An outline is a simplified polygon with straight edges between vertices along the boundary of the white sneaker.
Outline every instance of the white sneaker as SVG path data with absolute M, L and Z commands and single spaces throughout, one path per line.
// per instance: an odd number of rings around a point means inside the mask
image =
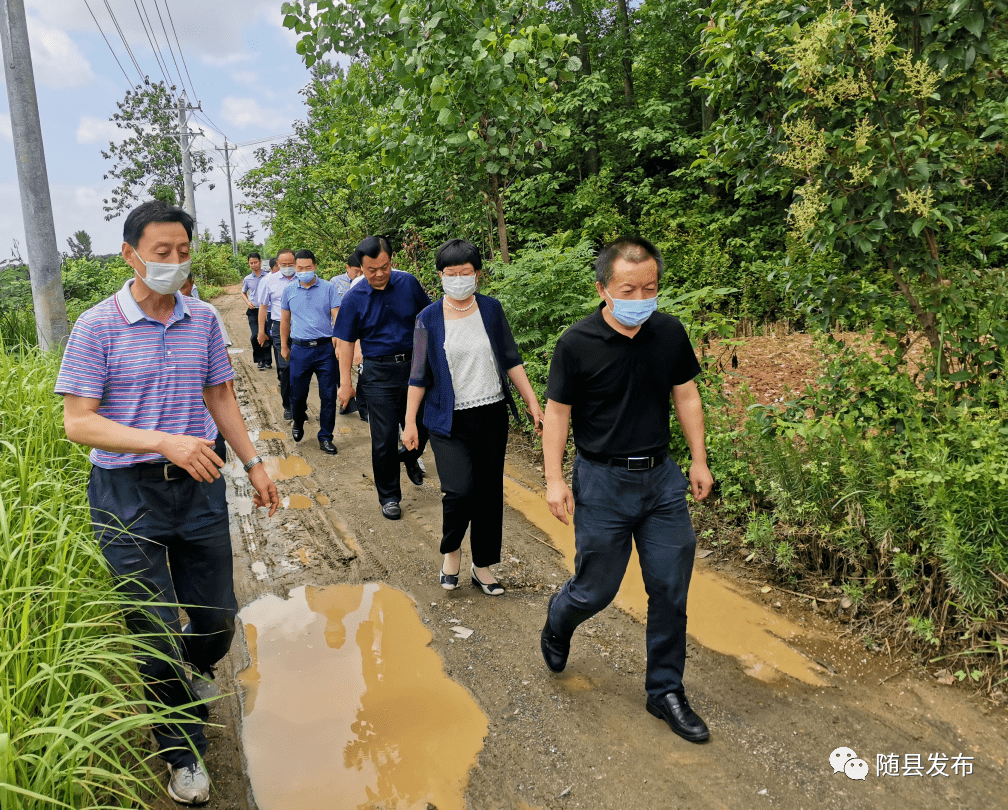
M 170 779 L 168 786 L 168 793 L 174 801 L 186 805 L 202 805 L 207 803 L 209 799 L 210 786 L 208 777 L 201 763 L 197 762 L 190 765 L 176 768 L 169 765 Z

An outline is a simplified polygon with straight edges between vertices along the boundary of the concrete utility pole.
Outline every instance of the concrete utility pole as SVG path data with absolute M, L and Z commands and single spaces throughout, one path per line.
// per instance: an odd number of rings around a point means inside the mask
M 69 332 L 61 275 L 61 263 L 57 246 L 26 19 L 24 0 L 0 0 L 0 34 L 25 232 L 29 271 L 39 347 L 46 351 L 60 349 L 65 345 Z
M 236 234 L 237 236 L 236 228 L 232 192 L 232 182 L 231 169 L 229 159 L 229 147 L 226 137 L 225 139 L 223 152 L 225 157 L 226 169 L 228 184 L 229 205 L 231 224 L 231 234 L 233 251 L 233 255 L 238 255 Z
M 184 207 L 194 220 L 193 241 L 193 247 L 199 250 L 199 236 L 194 199 L 194 186 L 192 173 L 187 115 L 188 108 L 184 93 L 178 97 L 179 137 L 183 166 L 185 198 Z

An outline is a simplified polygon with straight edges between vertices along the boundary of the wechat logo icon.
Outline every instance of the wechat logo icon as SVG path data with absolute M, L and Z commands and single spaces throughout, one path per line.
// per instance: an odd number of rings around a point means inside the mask
M 869 768 L 868 763 L 864 760 L 858 758 L 856 753 L 850 747 L 838 747 L 830 754 L 829 759 L 830 764 L 833 768 L 833 773 L 844 772 L 848 779 L 865 781 Z

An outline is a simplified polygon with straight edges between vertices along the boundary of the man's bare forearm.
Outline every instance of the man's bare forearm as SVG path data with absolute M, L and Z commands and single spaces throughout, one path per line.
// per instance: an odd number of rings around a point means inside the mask
M 544 459 L 544 471 L 547 482 L 563 480 L 563 457 L 568 435 L 571 407 L 551 400 L 547 400 L 542 438 Z

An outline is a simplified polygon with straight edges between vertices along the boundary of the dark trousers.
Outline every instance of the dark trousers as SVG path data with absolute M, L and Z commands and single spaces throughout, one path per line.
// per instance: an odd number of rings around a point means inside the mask
M 364 421 L 368 421 L 368 413 L 365 389 L 365 383 L 364 364 L 361 363 L 358 370 L 358 380 L 356 388 L 356 398 L 359 416 Z
M 478 567 L 484 567 L 500 562 L 502 541 L 503 493 L 502 481 L 508 432 L 508 412 L 506 403 L 502 401 L 481 407 L 453 411 L 450 436 L 445 437 L 431 432 L 430 439 L 436 462 L 442 490 L 443 527 L 440 551 L 444 554 L 456 551 L 461 546 L 465 533 L 469 528 L 473 563 Z
M 327 339 L 316 347 L 304 347 L 291 343 L 289 368 L 291 405 L 294 425 L 302 428 L 306 417 L 307 398 L 312 373 L 316 375 L 321 405 L 318 436 L 319 440 L 332 440 L 335 422 L 336 404 L 334 383 L 338 377 L 338 368 L 331 340 Z
M 278 322 L 271 322 L 271 333 L 272 346 L 277 372 L 283 408 L 288 411 L 291 407 L 289 362 L 282 357 L 281 349 L 280 326 Z
M 135 466 L 112 471 L 93 466 L 88 488 L 92 524 L 103 554 L 120 589 L 141 604 L 126 615 L 127 626 L 136 633 L 159 633 L 167 626 L 174 637 L 150 637 L 149 642 L 163 653 L 167 660 L 141 655 L 140 670 L 149 698 L 170 708 L 186 706 L 196 700 L 182 662 L 188 662 L 196 671 L 207 672 L 227 653 L 234 635 L 238 607 L 233 588 L 232 554 L 223 476 L 212 483 L 199 482 L 187 475 L 173 482 L 139 479 Z M 159 756 L 176 767 L 194 762 L 208 747 L 203 728 L 209 714 L 205 705 L 177 711 L 177 719 L 152 727 L 159 746 Z M 188 631 L 182 635 L 177 604 L 185 608 L 190 620 Z
M 417 419 L 419 444 L 417 449 L 399 455 L 399 428 L 405 424 L 406 405 L 410 367 L 410 362 L 380 361 L 365 359 L 366 380 L 362 385 L 366 398 L 372 446 L 372 462 L 374 479 L 380 503 L 401 502 L 401 496 L 399 462 L 411 463 L 421 456 L 428 442 L 428 432 L 423 423 L 423 404 L 421 404 Z
M 254 362 L 268 365 L 272 365 L 272 358 L 269 339 L 266 346 L 260 346 L 258 339 L 259 327 L 259 312 L 258 308 L 249 308 L 247 311 L 248 320 L 251 332 L 251 342 Z
M 646 691 L 653 699 L 681 688 L 686 655 L 686 605 L 695 552 L 696 540 L 685 496 L 688 484 L 679 467 L 670 459 L 649 470 L 630 471 L 576 457 L 572 482 L 575 505 L 574 516 L 576 556 L 574 576 L 563 585 L 547 618 L 556 635 L 569 639 L 578 625 L 608 606 L 617 594 L 630 557 L 632 537 L 636 541 L 648 602 L 646 638 L 647 654 Z

